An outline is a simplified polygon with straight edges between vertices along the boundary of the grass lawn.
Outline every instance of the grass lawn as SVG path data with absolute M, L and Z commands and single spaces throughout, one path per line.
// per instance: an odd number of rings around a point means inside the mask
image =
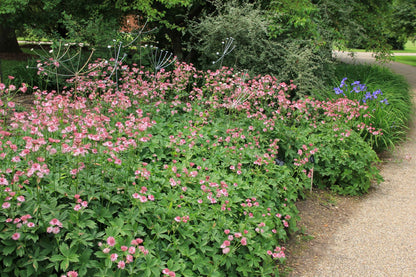
M 3 76 L 3 82 L 5 77 L 6 78 L 8 77 L 7 76 L 16 74 L 16 68 L 24 68 L 28 65 L 29 61 L 20 59 L 19 59 L 0 58 L 0 72 L 1 72 Z M 27 48 L 22 47 L 21 50 L 26 54 L 32 54 L 32 52 Z
M 410 65 L 415 66 L 416 66 L 416 56 L 395 56 L 394 59 L 394 61 Z
M 396 50 L 393 52 L 400 53 L 416 53 L 416 43 L 409 41 L 405 44 L 405 49 L 403 50 Z
M 11 75 L 12 69 L 19 65 L 25 66 L 26 64 L 27 66 L 27 61 L 6 60 L 1 60 L 1 68 L 4 75 L 5 76 Z
M 405 45 L 405 49 L 403 50 L 393 50 L 394 53 L 416 53 L 416 43 L 414 43 L 410 41 L 408 41 Z M 366 52 L 366 50 L 362 49 L 348 49 L 348 51 L 355 52 Z

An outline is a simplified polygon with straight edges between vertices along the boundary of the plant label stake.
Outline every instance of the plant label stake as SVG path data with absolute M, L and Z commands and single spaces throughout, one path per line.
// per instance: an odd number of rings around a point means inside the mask
M 310 193 L 312 193 L 313 186 L 313 182 L 314 166 L 315 160 L 313 155 L 311 155 L 309 159 L 309 161 L 313 164 L 311 174 L 311 182 Z

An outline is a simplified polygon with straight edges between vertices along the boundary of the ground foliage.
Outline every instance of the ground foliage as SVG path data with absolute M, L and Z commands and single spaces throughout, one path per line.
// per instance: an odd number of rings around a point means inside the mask
M 297 213 L 294 203 L 313 184 L 327 185 L 342 193 L 359 194 L 367 191 L 372 181 L 381 179 L 375 166 L 378 157 L 360 135 L 363 131 L 379 137 L 380 131 L 363 123 L 357 124 L 362 116 L 371 113 L 366 104 L 342 97 L 332 101 L 321 101 L 313 99 L 291 100 L 289 93 L 297 86 L 278 82 L 268 75 L 253 78 L 228 68 L 212 71 L 199 71 L 190 65 L 177 63 L 172 71 L 143 72 L 141 68 L 119 65 L 119 79 L 108 78 L 116 65 L 103 59 L 89 65 L 89 73 L 70 79 L 61 93 L 37 90 L 33 109 L 20 110 L 11 99 L 14 93 L 27 91 L 27 86 L 10 83 L 0 85 L 2 98 L 1 159 L 1 204 L 0 217 L 1 271 L 6 276 L 60 275 L 77 276 L 127 276 L 133 274 L 148 276 L 252 276 L 279 273 L 275 263 L 285 260 L 284 248 L 279 246 L 296 227 Z M 38 67 L 40 75 L 46 73 L 41 63 Z

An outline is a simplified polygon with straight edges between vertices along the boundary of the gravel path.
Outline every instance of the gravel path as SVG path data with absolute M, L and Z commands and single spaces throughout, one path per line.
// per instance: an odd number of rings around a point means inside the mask
M 336 231 L 330 239 L 328 246 L 322 253 L 313 269 L 306 273 L 298 276 L 316 276 L 323 277 L 350 276 L 371 277 L 386 276 L 416 276 L 416 116 L 414 116 L 410 128 L 408 139 L 391 154 L 387 162 L 383 164 L 381 173 L 385 180 L 358 203 L 358 207 L 352 213 L 348 221 Z M 401 64 L 392 62 L 386 65 L 396 73 L 404 75 L 412 87 L 414 95 L 416 95 L 416 67 Z M 358 53 L 353 61 L 344 53 L 337 53 L 338 58 L 345 61 L 362 63 L 375 62 L 369 53 Z

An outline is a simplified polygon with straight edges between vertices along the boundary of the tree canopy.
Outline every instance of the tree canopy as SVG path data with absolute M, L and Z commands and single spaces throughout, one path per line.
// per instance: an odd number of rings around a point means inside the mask
M 216 59 L 215 53 L 220 50 L 220 43 L 228 38 L 235 43 L 235 50 L 223 60 L 230 66 L 256 74 L 261 73 L 273 74 L 284 81 L 295 80 L 300 88 L 315 87 L 325 78 L 323 72 L 329 72 L 328 67 L 332 61 L 332 50 L 334 46 L 341 48 L 358 47 L 384 54 L 388 53 L 392 47 L 399 48 L 410 38 L 414 38 L 416 27 L 416 0 L 315 0 L 186 0 L 93 0 L 89 1 L 75 0 L 71 1 L 53 0 L 1 0 L 0 5 L 0 52 L 15 52 L 20 50 L 15 33 L 28 30 L 52 40 L 64 38 L 76 42 L 86 42 L 91 46 L 108 46 L 115 39 L 124 38 L 128 35 L 119 35 L 125 15 L 133 15 L 139 18 L 138 28 L 142 28 L 145 22 L 146 30 L 154 30 L 146 35 L 145 41 L 171 52 L 181 61 L 192 63 L 201 68 L 209 68 Z
M 222 11 L 216 9 L 216 3 L 237 2 L 233 0 L 223 1 L 184 0 L 110 0 L 104 1 L 98 0 L 86 1 L 76 0 L 72 1 L 50 0 L 1 0 L 0 5 L 0 52 L 19 50 L 9 47 L 16 45 L 14 31 L 29 28 L 39 31 L 53 37 L 69 35 L 80 40 L 88 39 L 98 41 L 97 36 L 116 32 L 120 27 L 122 16 L 128 14 L 136 14 L 158 27 L 158 31 L 154 34 L 159 43 L 173 51 L 181 58 L 186 58 L 186 45 L 190 37 L 186 30 L 190 22 L 197 22 L 205 15 L 217 14 Z M 392 42 L 391 37 L 405 39 L 415 36 L 415 26 L 416 8 L 415 0 L 388 0 L 384 1 L 368 0 L 263 0 L 261 1 L 248 1 L 263 9 L 272 20 L 270 27 L 270 36 L 282 38 L 292 37 L 314 38 L 321 43 L 330 43 L 334 41 L 351 45 L 358 44 L 365 48 L 383 49 L 387 43 Z M 243 3 L 247 1 L 237 1 Z

